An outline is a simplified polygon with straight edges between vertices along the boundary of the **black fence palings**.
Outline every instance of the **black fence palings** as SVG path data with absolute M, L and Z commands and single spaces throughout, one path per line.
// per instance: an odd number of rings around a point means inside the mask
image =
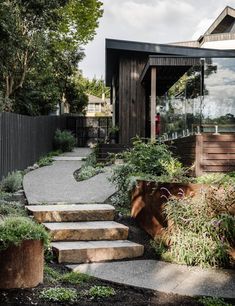
M 70 115 L 64 116 L 44 116 L 32 117 L 9 113 L 0 113 L 0 180 L 10 172 L 16 170 L 22 170 L 36 162 L 41 157 L 53 149 L 53 140 L 56 129 L 69 130 L 73 133 L 77 140 L 77 146 L 86 146 L 90 143 L 96 143 L 99 141 L 104 141 L 107 137 L 109 130 L 112 125 L 112 121 L 111 117 L 86 117 Z
M 22 170 L 31 165 L 41 157 L 53 149 L 53 142 L 54 134 L 56 129 L 67 129 L 67 117 L 50 116 L 29 117 L 11 113 L 0 113 L 0 180 L 10 172 L 14 170 Z

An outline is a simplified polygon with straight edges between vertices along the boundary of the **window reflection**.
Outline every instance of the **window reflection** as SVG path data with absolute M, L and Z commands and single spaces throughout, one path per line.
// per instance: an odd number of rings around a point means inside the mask
M 235 58 L 206 58 L 201 61 L 201 66 L 193 67 L 190 69 L 172 86 L 164 97 L 158 97 L 157 104 L 161 114 L 162 120 L 161 132 L 171 138 L 177 136 L 183 136 L 195 132 L 214 132 L 216 124 L 218 127 L 218 132 L 235 132 Z

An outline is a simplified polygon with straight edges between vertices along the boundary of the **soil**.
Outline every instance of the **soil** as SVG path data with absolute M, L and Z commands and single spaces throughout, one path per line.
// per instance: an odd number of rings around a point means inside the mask
M 78 285 L 72 285 L 68 283 L 57 283 L 56 285 L 46 280 L 41 284 L 35 288 L 27 289 L 22 289 L 0 290 L 0 304 L 5 306 L 10 305 L 38 305 L 47 306 L 66 305 L 96 306 L 100 305 L 105 306 L 113 305 L 120 306 L 153 306 L 157 305 L 168 306 L 178 306 L 198 306 L 203 304 L 199 302 L 197 298 L 195 298 L 173 294 L 167 294 L 156 291 L 127 286 L 104 281 L 94 278 L 90 278 L 89 280 Z M 151 237 L 138 227 L 136 223 L 132 218 L 120 215 L 118 212 L 114 220 L 129 226 L 130 230 L 129 239 L 132 241 L 143 244 L 145 247 L 145 253 L 140 259 L 156 259 L 156 256 L 149 243 Z M 50 288 L 56 286 L 76 289 L 80 297 L 78 297 L 77 301 L 73 303 L 63 302 L 52 302 L 44 301 L 39 297 L 40 293 L 43 289 Z M 114 296 L 103 298 L 97 298 L 95 299 L 87 295 L 81 294 L 81 293 L 86 291 L 94 285 L 112 287 L 116 293 Z M 64 266 L 58 264 L 51 259 L 48 265 L 61 273 L 69 272 Z M 24 198 L 18 199 L 22 202 L 24 202 Z

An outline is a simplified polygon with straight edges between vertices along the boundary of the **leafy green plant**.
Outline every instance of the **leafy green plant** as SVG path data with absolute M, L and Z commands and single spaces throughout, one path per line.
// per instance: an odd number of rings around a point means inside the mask
M 53 161 L 53 158 L 51 157 L 46 156 L 42 157 L 39 159 L 37 163 L 39 167 L 42 167 L 51 165 Z
M 3 191 L 0 190 L 0 201 L 6 201 L 10 199 L 12 195 L 13 194 Z
M 13 202 L 1 201 L 0 199 L 0 216 L 6 217 L 7 216 L 26 216 L 26 211 L 22 206 L 22 205 L 17 202 Z
M 47 301 L 58 302 L 74 302 L 77 300 L 78 294 L 77 296 L 77 291 L 74 289 L 65 288 L 61 287 L 56 287 L 58 288 L 51 288 L 42 290 L 39 296 L 42 299 Z
M 147 143 L 143 142 L 140 138 L 136 138 L 133 142 L 133 147 L 128 151 L 123 152 L 123 157 L 124 161 L 130 163 L 134 168 L 135 173 L 140 173 L 151 174 L 157 176 L 165 173 L 165 169 L 163 163 L 172 161 L 172 154 L 168 149 L 166 145 L 152 142 L 148 141 Z
M 44 280 L 45 280 L 50 283 L 55 284 L 59 282 L 61 277 L 61 273 L 60 273 L 56 270 L 52 268 L 47 265 L 45 265 L 44 268 Z
M 113 288 L 106 286 L 94 286 L 89 289 L 88 294 L 94 298 L 103 298 L 112 296 L 116 294 L 115 290 Z
M 2 191 L 9 192 L 13 193 L 22 188 L 22 183 L 23 177 L 21 172 L 19 171 L 15 171 L 9 174 L 8 175 L 8 176 L 3 179 L 1 183 L 1 187 Z
M 43 225 L 36 223 L 30 219 L 26 217 L 19 217 L 11 216 L 13 217 L 8 217 L 4 219 L 0 222 L 0 250 L 8 249 L 7 248 L 12 245 L 18 245 L 24 240 L 42 240 L 46 248 L 49 243 L 49 235 L 43 226 Z
M 74 272 L 62 273 L 47 265 L 45 265 L 44 270 L 44 277 L 48 282 L 56 284 L 61 282 L 62 283 L 66 283 L 76 285 L 74 284 L 79 284 L 85 282 L 87 282 L 90 278 L 90 276 L 82 273 L 76 272 Z
M 89 275 L 77 272 L 70 272 L 63 274 L 60 278 L 61 281 L 65 283 L 73 284 L 73 285 L 77 284 L 81 284 L 81 283 L 89 281 L 90 277 Z
M 66 131 L 56 130 L 54 139 L 54 143 L 55 149 L 60 150 L 63 152 L 70 151 L 72 151 L 76 144 L 76 140 L 75 138 L 70 131 Z
M 232 173 L 223 174 L 225 173 L 213 173 L 205 174 L 194 179 L 196 180 L 193 180 L 197 183 L 204 184 L 216 185 L 220 185 L 235 184 L 235 177 L 234 172 L 230 172 Z
M 210 297 L 203 297 L 199 299 L 199 302 L 203 304 L 205 306 L 232 306 L 232 304 L 228 303 L 225 302 L 222 298 Z
M 115 166 L 112 173 L 111 181 L 116 187 L 118 191 L 111 199 L 114 205 L 125 206 L 129 206 L 131 191 L 138 180 L 149 180 L 159 182 L 174 182 L 180 180 L 185 182 L 186 175 L 186 171 L 180 162 L 172 156 L 172 154 L 164 144 L 148 142 L 146 143 L 138 138 L 133 141 L 133 148 L 117 155 L 124 161 L 124 164 Z

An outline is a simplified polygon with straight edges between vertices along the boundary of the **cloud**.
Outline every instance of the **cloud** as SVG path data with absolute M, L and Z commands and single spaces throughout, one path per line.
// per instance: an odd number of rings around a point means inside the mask
M 104 74 L 105 68 L 105 38 L 112 38 L 157 43 L 164 43 L 196 39 L 205 32 L 218 15 L 219 15 L 226 5 L 234 6 L 234 0 L 229 0 L 225 2 L 224 0 L 196 0 L 128 0 L 103 0 L 104 15 L 100 22 L 95 39 L 85 47 L 86 57 L 80 65 L 85 75 L 91 78 L 95 75 L 99 77 Z

